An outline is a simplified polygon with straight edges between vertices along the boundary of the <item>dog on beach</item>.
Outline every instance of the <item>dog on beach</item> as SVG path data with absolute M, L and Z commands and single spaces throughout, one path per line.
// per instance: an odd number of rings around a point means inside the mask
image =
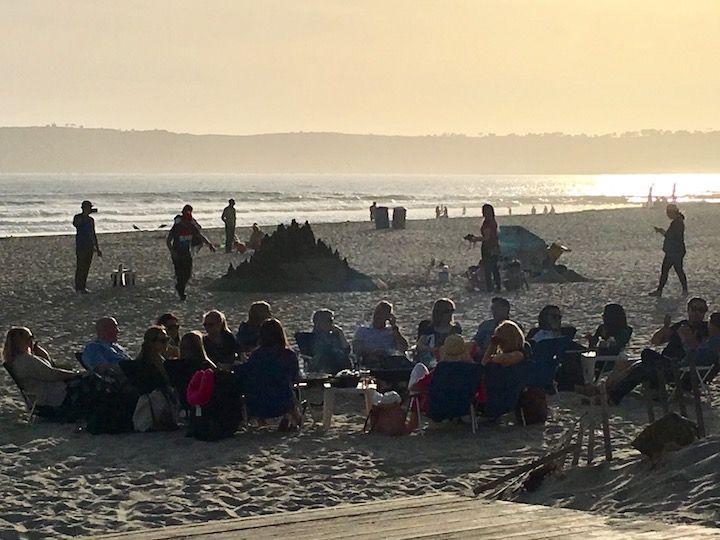
M 463 237 L 463 239 L 470 243 L 469 244 L 469 249 L 471 248 L 475 248 L 477 244 L 478 243 L 482 241 L 482 237 L 476 236 L 472 234 L 468 234 Z

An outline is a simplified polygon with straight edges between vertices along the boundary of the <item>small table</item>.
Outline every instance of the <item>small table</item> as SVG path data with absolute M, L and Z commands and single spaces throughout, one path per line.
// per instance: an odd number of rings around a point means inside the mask
M 365 414 L 369 414 L 372 404 L 372 396 L 377 387 L 375 383 L 365 383 L 361 381 L 356 387 L 344 388 L 334 387 L 329 383 L 324 383 L 323 416 L 323 430 L 327 430 L 330 428 L 334 411 L 334 400 L 336 394 L 346 394 L 363 395 L 365 404 Z

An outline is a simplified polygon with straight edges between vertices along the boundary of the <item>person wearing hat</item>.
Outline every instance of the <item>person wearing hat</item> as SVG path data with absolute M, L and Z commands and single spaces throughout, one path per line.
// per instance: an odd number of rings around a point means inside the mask
M 663 247 L 664 257 L 662 264 L 658 288 L 654 291 L 650 293 L 650 296 L 661 297 L 669 276 L 670 269 L 674 268 L 680 282 L 684 296 L 688 294 L 688 283 L 684 268 L 684 260 L 686 253 L 686 249 L 684 236 L 685 230 L 685 218 L 678 208 L 676 204 L 667 204 L 666 213 L 671 222 L 667 230 L 657 227 L 654 228 L 656 232 L 664 237 Z
M 94 253 L 101 257 L 102 253 L 99 247 L 96 233 L 94 220 L 90 214 L 97 211 L 90 201 L 86 200 L 81 203 L 81 213 L 75 215 L 73 219 L 73 225 L 76 230 L 76 257 L 75 290 L 79 293 L 86 294 L 89 292 L 87 288 L 87 279 Z
M 438 350 L 439 362 L 461 362 L 472 363 L 477 345 L 474 341 L 466 342 L 462 336 L 457 334 L 451 334 L 445 340 L 443 344 Z M 427 414 L 429 409 L 428 393 L 436 368 L 429 370 L 421 363 L 417 363 L 412 372 L 408 384 L 408 389 L 414 394 L 411 398 L 420 400 L 420 408 L 423 414 Z M 411 430 L 416 428 L 419 420 L 417 416 L 417 407 L 411 403 L 409 425 Z M 484 391 L 479 386 L 477 395 L 484 395 Z
M 228 200 L 228 206 L 224 208 L 221 218 L 225 225 L 225 252 L 229 253 L 232 251 L 235 240 L 236 214 L 235 202 L 232 198 Z

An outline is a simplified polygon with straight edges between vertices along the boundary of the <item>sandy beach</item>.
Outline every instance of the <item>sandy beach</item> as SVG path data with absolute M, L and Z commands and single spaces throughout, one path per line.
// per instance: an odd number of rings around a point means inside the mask
M 467 426 L 436 430 L 424 435 L 394 439 L 362 435 L 363 416 L 361 398 L 344 400 L 332 429 L 325 434 L 312 422 L 299 436 L 252 429 L 216 444 L 185 438 L 184 432 L 94 436 L 74 431 L 74 425 L 25 424 L 23 406 L 5 371 L 0 371 L 0 538 L 38 538 L 96 534 L 438 492 L 465 493 L 481 480 L 495 478 L 513 466 L 540 455 L 561 436 L 582 410 L 577 394 L 561 394 L 551 398 L 552 416 L 546 425 L 521 428 L 505 422 L 472 435 Z M 340 251 L 355 268 L 387 282 L 389 290 L 375 293 L 255 294 L 216 292 L 210 286 L 238 256 L 204 251 L 195 259 L 195 272 L 185 303 L 179 302 L 173 288 L 172 268 L 162 231 L 100 235 L 103 258 L 94 260 L 88 285 L 93 294 L 77 296 L 73 291 L 74 241 L 70 235 L 0 239 L 0 256 L 5 263 L 0 277 L 2 334 L 12 325 L 27 325 L 56 361 L 75 367 L 73 356 L 93 336 L 94 320 L 106 314 L 118 318 L 121 344 L 135 356 L 144 331 L 160 313 L 171 311 L 180 318 L 182 330 L 201 329 L 202 312 L 214 308 L 224 311 L 234 331 L 253 300 L 266 299 L 289 333 L 309 328 L 313 309 L 331 307 L 348 335 L 380 299 L 393 301 L 399 323 L 406 336 L 414 336 L 417 322 L 429 315 L 434 299 L 450 296 L 457 304 L 456 318 L 469 338 L 488 315 L 489 294 L 468 291 L 462 273 L 479 258 L 479 248 L 469 249 L 462 236 L 480 231 L 477 217 L 408 222 L 406 231 L 375 231 L 370 223 L 313 224 L 315 234 Z M 529 292 L 509 293 L 514 318 L 530 329 L 543 305 L 555 303 L 563 308 L 565 322 L 576 326 L 581 334 L 595 330 L 606 302 L 623 303 L 635 332 L 629 350 L 637 356 L 667 312 L 682 319 L 686 303 L 674 274 L 662 300 L 646 296 L 656 285 L 662 241 L 651 227 L 668 225 L 663 211 L 640 208 L 499 219 L 501 224 L 521 224 L 550 242 L 558 240 L 572 249 L 561 262 L 592 280 L 583 284 L 533 284 Z M 524 502 L 563 506 L 623 516 L 642 515 L 668 521 L 720 526 L 718 471 L 720 467 L 720 389 L 712 387 L 712 407 L 706 410 L 709 438 L 651 464 L 629 445 L 648 421 L 643 402 L 633 396 L 610 410 L 616 460 L 547 479 L 539 491 L 521 497 Z M 692 295 L 707 298 L 711 311 L 720 311 L 720 234 L 720 205 L 698 204 L 686 206 L 688 255 L 686 265 Z M 136 287 L 112 289 L 109 274 L 121 263 L 134 269 L 139 277 Z M 449 284 L 441 284 L 425 269 L 432 258 L 448 263 L 452 276 Z M 208 230 L 209 239 L 219 245 L 223 231 Z M 238 236 L 248 238 L 249 230 L 241 229 Z

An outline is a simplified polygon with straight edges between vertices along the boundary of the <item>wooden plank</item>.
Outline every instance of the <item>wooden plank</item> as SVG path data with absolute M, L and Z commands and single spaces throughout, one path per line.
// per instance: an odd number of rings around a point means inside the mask
M 691 526 L 676 526 L 645 520 L 611 519 L 605 516 L 567 509 L 479 499 L 442 494 L 340 506 L 331 508 L 279 513 L 274 515 L 219 521 L 201 524 L 110 535 L 104 538 L 123 540 L 159 540 L 171 538 L 186 538 L 194 540 L 257 538 L 311 538 L 319 540 L 374 540 L 379 537 L 389 540 L 403 540 L 413 538 L 481 538 L 489 540 L 514 539 L 512 540 L 578 538 L 585 540 L 596 538 L 638 539 L 691 537 L 708 538 L 720 538 L 720 530 Z

